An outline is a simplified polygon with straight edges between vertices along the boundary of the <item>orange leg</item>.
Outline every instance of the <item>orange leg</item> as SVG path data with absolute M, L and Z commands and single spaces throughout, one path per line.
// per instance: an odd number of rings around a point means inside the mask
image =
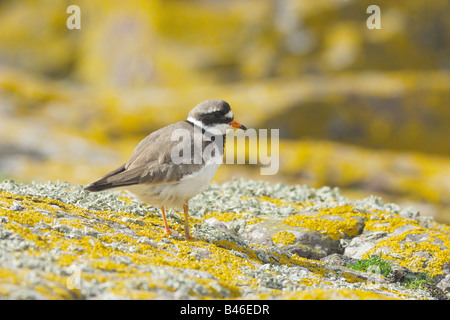
M 164 207 L 161 207 L 161 211 L 162 213 L 165 226 L 165 232 L 167 235 L 171 235 L 172 233 L 172 232 L 169 227 L 168 224 L 166 217 L 165 211 Z
M 189 216 L 188 212 L 189 210 L 189 206 L 186 204 L 183 205 L 185 220 L 185 237 L 189 240 L 194 240 L 195 238 L 196 237 L 192 237 L 189 233 L 189 222 L 188 220 Z

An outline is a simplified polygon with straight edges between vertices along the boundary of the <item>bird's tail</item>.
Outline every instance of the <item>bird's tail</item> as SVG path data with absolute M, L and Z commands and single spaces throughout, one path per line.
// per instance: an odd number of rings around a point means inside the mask
M 97 181 L 94 182 L 85 187 L 84 190 L 95 192 L 101 191 L 117 187 L 117 185 L 109 181 L 108 177 L 109 178 L 124 171 L 125 169 L 125 164 L 120 167 L 112 171 Z

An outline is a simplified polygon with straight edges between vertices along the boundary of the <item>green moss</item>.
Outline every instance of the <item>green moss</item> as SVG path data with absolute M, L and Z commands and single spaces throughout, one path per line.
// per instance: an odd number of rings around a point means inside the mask
M 359 260 L 355 263 L 348 264 L 347 267 L 357 270 L 362 271 L 376 273 L 386 276 L 392 273 L 392 269 L 391 268 L 390 263 L 381 258 L 381 256 L 373 255 L 367 259 L 363 259 Z
M 405 276 L 405 278 L 403 282 L 404 286 L 410 289 L 423 289 L 425 285 L 434 285 L 436 284 L 434 280 L 427 273 L 423 272 L 418 272 L 420 273 L 411 273 Z

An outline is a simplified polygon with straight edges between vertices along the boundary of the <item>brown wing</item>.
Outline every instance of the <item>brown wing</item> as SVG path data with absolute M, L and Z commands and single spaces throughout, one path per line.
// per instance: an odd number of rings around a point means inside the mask
M 203 144 L 201 135 L 194 135 L 192 129 L 192 124 L 185 121 L 170 125 L 152 133 L 141 141 L 132 154 L 127 163 L 109 173 L 97 181 L 84 188 L 90 191 L 99 191 L 112 188 L 137 184 L 142 183 L 160 183 L 177 181 L 185 175 L 199 170 L 203 164 L 195 164 L 193 159 L 194 155 L 194 139 L 200 139 L 197 143 Z M 172 160 L 172 150 L 176 147 L 182 149 L 185 147 L 191 151 L 191 159 L 190 163 L 175 164 Z M 172 133 L 177 129 L 188 130 L 191 134 L 191 139 L 182 139 L 173 141 Z

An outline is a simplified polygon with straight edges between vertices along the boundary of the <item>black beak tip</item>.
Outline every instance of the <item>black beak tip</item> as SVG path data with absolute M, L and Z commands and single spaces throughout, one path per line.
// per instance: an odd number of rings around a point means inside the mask
M 248 130 L 246 129 L 248 128 L 243 125 L 242 125 L 238 128 L 243 130 L 245 130 L 243 131 Z

